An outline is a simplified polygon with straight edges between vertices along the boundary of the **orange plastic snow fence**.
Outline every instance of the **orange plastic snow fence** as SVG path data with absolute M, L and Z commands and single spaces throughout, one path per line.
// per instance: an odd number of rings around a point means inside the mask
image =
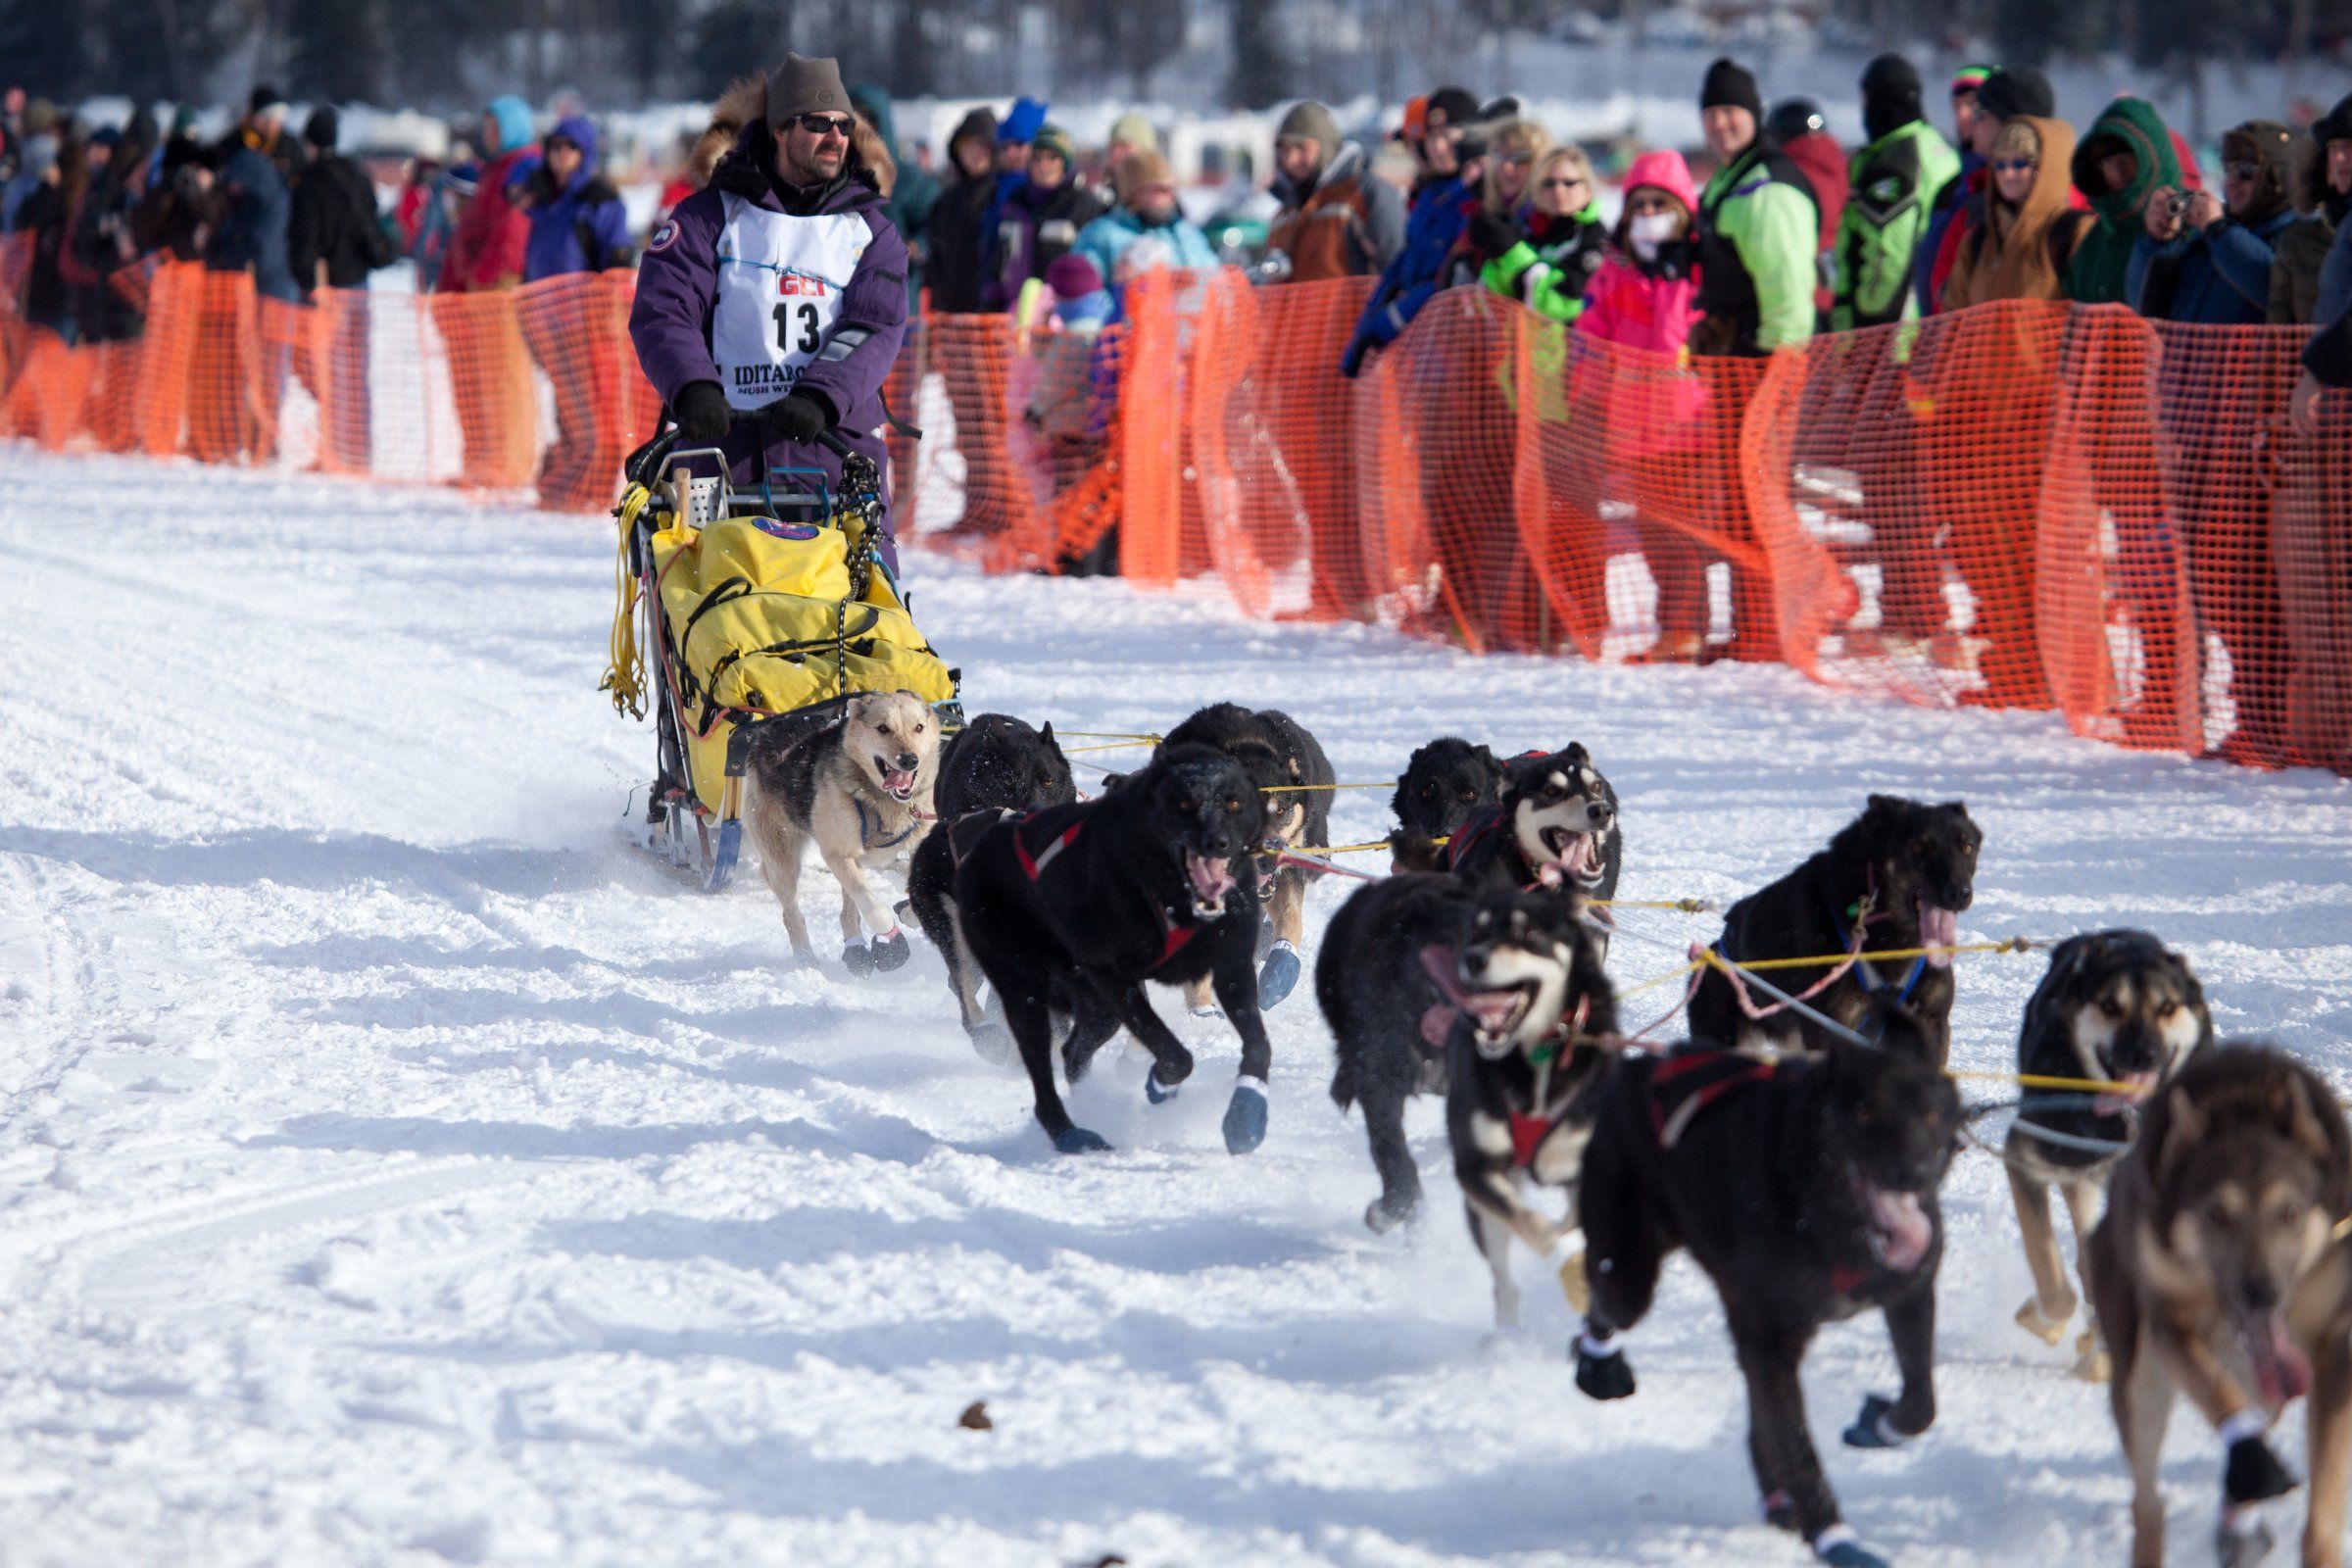
M 1351 381 L 1337 367 L 1369 286 L 1363 279 L 1257 288 L 1231 271 L 1146 274 L 1127 287 L 1123 321 L 1095 333 L 994 316 L 929 316 L 911 325 L 887 400 L 927 437 L 891 436 L 900 527 L 1001 570 L 1117 571 L 1151 586 L 1213 579 L 1251 616 L 1369 620 L 1474 649 L 1575 654 L 1591 660 L 1778 660 L 1823 681 L 1931 704 L 2059 710 L 2077 731 L 2131 747 L 2352 770 L 2352 399 L 2325 399 L 2319 434 L 2296 437 L 2283 420 L 2303 329 L 2151 324 L 2123 310 L 2009 301 L 1915 323 L 1821 337 L 1764 360 L 1692 360 L 1603 345 L 1474 286 L 1443 292 Z M 247 276 L 151 260 L 113 280 L 144 313 L 138 337 L 74 347 L 20 312 L 29 248 L 18 235 L 0 244 L 0 429 L 53 450 L 109 450 L 522 492 L 557 510 L 597 511 L 614 496 L 619 464 L 659 416 L 626 340 L 630 273 L 580 274 L 495 294 L 321 291 L 302 305 L 257 298 Z

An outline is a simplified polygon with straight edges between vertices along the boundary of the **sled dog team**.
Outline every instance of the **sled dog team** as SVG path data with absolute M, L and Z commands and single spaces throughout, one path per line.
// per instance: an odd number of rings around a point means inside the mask
M 1843 1521 L 1811 1438 L 1798 1369 L 1818 1328 L 1875 1307 L 1886 1321 L 1900 1387 L 1865 1396 L 1841 1441 L 1868 1449 L 1907 1444 L 1934 1424 L 1935 1286 L 1944 1239 L 1936 1193 L 1968 1127 L 1947 1062 L 1958 916 L 1971 906 L 1982 835 L 1965 807 L 1880 796 L 1796 868 L 1731 906 L 1687 997 L 1688 1040 L 1628 1039 L 1604 966 L 1623 854 L 1617 796 L 1583 746 L 1508 759 L 1450 736 L 1415 751 L 1394 795 L 1393 874 L 1359 886 L 1331 918 L 1313 983 L 1335 1042 L 1334 1101 L 1361 1107 L 1379 1189 L 1364 1217 L 1377 1233 L 1414 1216 L 1423 1194 L 1402 1125 L 1408 1097 L 1440 1093 L 1470 1232 L 1492 1270 L 1497 1326 L 1517 1323 L 1512 1241 L 1547 1259 L 1584 1321 L 1572 1347 L 1577 1387 L 1598 1400 L 1637 1393 L 1626 1336 L 1647 1312 L 1666 1258 L 1687 1250 L 1718 1290 L 1749 1396 L 1749 1451 L 1765 1514 L 1838 1568 L 1884 1564 Z M 1152 1057 L 1144 1092 L 1156 1104 L 1183 1092 L 1196 1060 L 1148 1000 L 1147 981 L 1182 987 L 1195 1013 L 1223 1012 L 1243 1049 L 1221 1131 L 1233 1153 L 1255 1150 L 1267 1130 L 1270 1047 L 1261 1016 L 1297 984 L 1305 884 L 1323 875 L 1333 770 L 1311 734 L 1283 713 L 1217 704 L 1170 731 L 1144 765 L 1083 800 L 1053 730 L 987 713 L 946 738 L 926 705 L 904 692 L 857 697 L 833 728 L 747 760 L 747 819 L 798 956 L 811 952 L 795 901 L 799 859 L 811 844 L 842 887 L 845 961 L 858 975 L 904 964 L 909 912 L 944 956 L 964 1029 L 983 1057 L 1026 1068 L 1040 1125 L 1064 1153 L 1110 1147 L 1068 1114 L 1054 1063 L 1073 1082 L 1122 1028 Z M 2028 1083 L 2002 1149 L 2034 1288 L 2016 1320 L 2055 1346 L 2081 1305 L 2050 1224 L 2049 1188 L 2064 1195 L 2089 1312 L 2076 1340 L 2079 1375 L 2105 1379 L 2133 1486 L 2132 1563 L 2161 1563 L 2166 1520 L 2157 1464 L 2175 1394 L 2185 1394 L 2226 1445 L 2216 1545 L 2226 1568 L 2250 1568 L 2274 1544 L 2267 1503 L 2298 1487 L 2267 1437 L 2288 1403 L 2307 1398 L 2311 1485 L 2303 1562 L 2338 1564 L 2352 1451 L 2352 1137 L 2327 1084 L 2280 1051 L 2216 1040 L 2202 990 L 2185 959 L 2143 932 L 2115 929 L 2063 940 L 2025 1010 L 2016 1065 Z M 894 909 L 876 898 L 869 873 L 903 869 L 908 897 Z

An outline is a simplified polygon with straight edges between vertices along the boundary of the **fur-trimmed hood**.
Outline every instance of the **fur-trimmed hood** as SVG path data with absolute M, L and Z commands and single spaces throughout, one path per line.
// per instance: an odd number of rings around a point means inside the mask
M 748 127 L 764 122 L 766 115 L 766 81 L 763 74 L 753 74 L 732 81 L 714 104 L 710 124 L 698 139 L 688 162 L 688 176 L 696 189 L 708 188 L 718 163 L 741 142 Z M 850 167 L 853 172 L 862 172 L 880 194 L 888 198 L 897 182 L 896 162 L 884 141 L 860 118 L 853 130 Z

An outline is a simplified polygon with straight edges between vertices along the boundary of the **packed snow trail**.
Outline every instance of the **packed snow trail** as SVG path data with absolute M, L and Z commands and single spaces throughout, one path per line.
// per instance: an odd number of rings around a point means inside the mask
M 1685 1262 L 1632 1341 L 1641 1396 L 1600 1407 L 1572 1388 L 1566 1309 L 1528 1258 L 1529 1330 L 1492 1346 L 1486 1271 L 1463 1233 L 1435 1101 L 1410 1113 L 1431 1203 L 1415 1231 L 1374 1239 L 1358 1217 L 1376 1189 L 1358 1122 L 1328 1102 L 1329 1045 L 1306 985 L 1274 1014 L 1273 1131 L 1255 1156 L 1228 1157 L 1216 1133 L 1233 1038 L 1163 1006 L 1202 1051 L 1202 1093 L 1147 1112 L 1138 1063 L 1109 1052 L 1072 1104 L 1119 1152 L 1056 1158 L 1030 1119 L 1026 1084 L 963 1043 L 935 954 L 871 983 L 795 966 L 760 878 L 705 898 L 623 843 L 653 746 L 600 695 L 612 564 L 606 521 L 479 510 L 447 495 L 8 451 L 0 459 L 0 1045 L 1 1534 L 8 1563 L 1005 1564 L 1585 1564 L 1805 1560 L 1800 1544 L 1756 1523 L 1740 1389 L 1712 1294 Z M 1628 898 L 1733 898 L 1809 854 L 1875 790 L 1967 799 L 1987 836 L 1969 939 L 2142 923 L 2192 954 L 2225 1033 L 2265 1032 L 2352 1083 L 2352 785 L 2090 746 L 2043 715 L 1932 711 L 1839 697 L 1780 668 L 1644 669 L 1456 655 L 1359 627 L 1252 626 L 1207 596 L 1141 596 L 1116 583 L 988 577 L 915 555 L 915 611 L 965 678 L 968 704 L 1078 728 L 1158 730 L 1215 698 L 1281 706 L 1315 729 L 1346 781 L 1391 778 L 1418 742 L 1451 730 L 1512 749 L 1584 740 L 1624 796 Z M 1905 1452 L 1854 1453 L 1835 1434 L 1893 1365 L 1875 1318 L 1828 1330 L 1806 1368 L 1814 1429 L 1850 1519 L 1904 1564 L 2121 1559 L 2127 1487 L 2102 1395 L 2008 1321 L 2029 1288 L 1999 1169 L 1970 1152 L 1948 1184 L 1937 1428 Z M 2003 1068 L 2038 956 L 1962 959 L 1955 1061 Z M 2168 1469 L 2180 1555 L 2202 1550 L 2220 1469 L 2214 1440 L 2180 1416 Z M 1384 790 L 1338 797 L 1343 841 L 1384 830 Z M 1665 950 L 1617 944 L 1621 985 L 1669 968 Z M 1711 922 L 1649 912 L 1643 926 L 1684 941 Z M 831 883 L 809 875 L 810 915 L 830 925 Z M 1317 929 L 1348 889 L 1327 881 L 1310 901 Z

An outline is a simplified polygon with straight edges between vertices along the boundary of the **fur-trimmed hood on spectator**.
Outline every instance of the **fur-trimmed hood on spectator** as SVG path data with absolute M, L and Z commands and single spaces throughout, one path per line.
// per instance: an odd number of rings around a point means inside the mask
M 738 78 L 724 90 L 712 108 L 710 122 L 696 142 L 687 167 L 690 179 L 697 189 L 707 188 L 720 160 L 737 147 L 748 127 L 766 123 L 766 79 L 762 74 Z M 887 198 L 898 180 L 895 160 L 885 142 L 860 120 L 853 128 L 850 170 Z

